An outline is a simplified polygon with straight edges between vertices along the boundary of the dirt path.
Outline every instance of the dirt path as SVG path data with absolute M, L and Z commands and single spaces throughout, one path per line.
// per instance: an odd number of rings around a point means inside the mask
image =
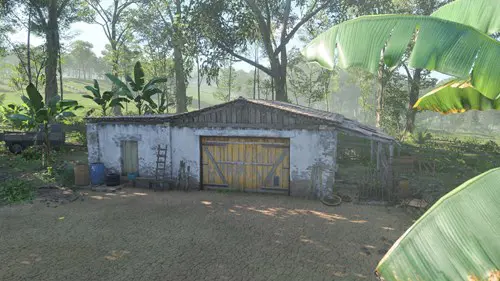
M 410 219 L 400 210 L 381 207 L 344 204 L 339 207 L 327 207 L 318 202 L 287 197 L 244 194 L 224 194 L 212 192 L 152 192 L 144 190 L 129 189 L 115 194 L 93 193 L 85 200 L 54 207 L 40 203 L 0 208 L 0 280 L 176 280 L 287 280 L 374 280 L 373 269 L 391 243 L 400 236 L 410 223 Z

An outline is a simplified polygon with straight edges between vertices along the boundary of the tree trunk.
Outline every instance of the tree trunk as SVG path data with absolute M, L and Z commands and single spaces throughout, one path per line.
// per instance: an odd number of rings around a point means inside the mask
M 57 0 L 48 0 L 48 18 L 46 34 L 47 54 L 47 61 L 45 69 L 46 80 L 45 91 L 45 100 L 47 101 L 51 98 L 57 95 L 58 91 L 57 80 L 57 63 L 59 42 L 57 14 Z
M 406 122 L 406 126 L 405 131 L 409 133 L 413 133 L 415 128 L 415 120 L 417 111 L 413 109 L 414 106 L 418 99 L 420 90 L 421 76 L 422 69 L 415 69 L 414 72 L 413 78 L 409 77 L 408 77 L 410 85 L 409 96 L 409 105 Z
M 119 73 L 119 58 L 117 44 L 115 41 L 111 41 L 112 59 L 112 74 L 117 77 L 118 77 Z M 117 116 L 123 115 L 122 114 L 121 107 L 119 106 L 114 106 L 113 109 L 113 114 Z M 116 33 L 115 29 L 113 27 L 112 32 L 112 36 Z M 116 90 L 116 87 L 113 83 L 112 90 Z M 119 95 L 115 95 L 116 98 Z
M 231 99 L 231 95 L 232 81 L 232 60 L 230 57 L 229 69 L 229 73 L 228 90 L 228 101 L 227 99 L 228 103 Z
M 197 61 L 196 59 L 197 67 L 197 85 L 198 103 L 198 108 L 200 111 L 201 107 L 201 82 L 200 69 L 199 62 L 199 58 L 197 55 Z
M 174 63 L 175 67 L 176 85 L 176 112 L 179 113 L 187 112 L 187 102 L 186 89 L 186 85 L 183 61 L 183 56 L 181 50 L 180 51 L 181 45 L 176 42 L 174 46 Z
M 375 127 L 380 128 L 381 126 L 381 119 L 383 107 L 383 94 L 385 89 L 384 65 L 382 61 L 379 66 L 377 81 L 376 102 L 376 122 Z
M 256 95 L 257 79 L 257 67 L 254 67 L 254 71 L 253 88 L 253 99 L 256 99 Z M 258 62 L 258 46 L 256 46 L 255 51 L 255 61 Z
M 28 78 L 30 85 L 32 82 L 31 61 L 31 52 L 30 48 L 31 44 L 30 45 L 31 25 L 31 7 L 29 7 L 28 25 L 27 44 L 27 62 Z
M 62 70 L 61 55 L 61 47 L 59 43 L 58 60 L 58 64 L 59 76 L 60 86 L 61 100 L 65 99 L 64 98 L 63 83 L 63 74 Z

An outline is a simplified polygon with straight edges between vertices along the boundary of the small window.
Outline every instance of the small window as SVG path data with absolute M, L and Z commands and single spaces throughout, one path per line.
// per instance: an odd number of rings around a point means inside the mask
M 134 173 L 138 176 L 138 164 L 139 160 L 138 153 L 138 142 L 136 141 L 122 141 L 121 144 L 121 149 L 122 171 L 122 175 L 127 175 L 130 173 Z

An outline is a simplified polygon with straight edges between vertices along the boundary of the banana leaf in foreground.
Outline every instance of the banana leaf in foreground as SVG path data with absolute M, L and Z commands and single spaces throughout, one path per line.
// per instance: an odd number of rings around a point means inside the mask
M 465 112 L 469 110 L 478 110 L 482 111 L 491 110 L 500 110 L 500 98 L 493 100 L 484 96 L 469 83 L 464 81 L 459 81 L 453 80 L 437 88 L 420 98 L 415 104 L 414 108 L 420 110 L 427 110 L 439 112 L 444 114 Z
M 491 35 L 500 32 L 500 0 L 456 0 L 443 6 L 433 13 L 431 16 L 453 21 L 473 27 L 482 32 Z
M 392 247 L 376 268 L 376 273 L 382 280 L 389 281 L 403 280 L 408 281 L 480 281 L 484 280 L 493 281 L 500 281 L 500 167 L 480 175 L 466 182 L 443 197 L 424 214 Z
M 332 69 L 337 65 L 342 68 L 359 67 L 376 74 L 379 67 L 382 52 L 385 65 L 393 68 L 398 66 L 411 40 L 416 36 L 415 45 L 410 55 L 409 63 L 411 67 L 438 71 L 465 80 L 470 80 L 473 87 L 489 99 L 496 99 L 500 93 L 500 65 L 497 60 L 500 56 L 500 43 L 487 35 L 472 27 L 451 21 L 429 16 L 397 15 L 378 15 L 376 16 L 363 16 L 334 26 L 317 37 L 303 49 L 302 53 L 308 61 L 314 61 L 327 68 Z

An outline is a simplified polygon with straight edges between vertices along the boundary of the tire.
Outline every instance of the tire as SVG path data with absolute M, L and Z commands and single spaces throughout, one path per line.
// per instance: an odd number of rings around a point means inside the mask
M 18 143 L 13 143 L 9 144 L 9 151 L 14 154 L 18 154 L 22 153 L 22 152 L 24 148 L 22 144 Z

